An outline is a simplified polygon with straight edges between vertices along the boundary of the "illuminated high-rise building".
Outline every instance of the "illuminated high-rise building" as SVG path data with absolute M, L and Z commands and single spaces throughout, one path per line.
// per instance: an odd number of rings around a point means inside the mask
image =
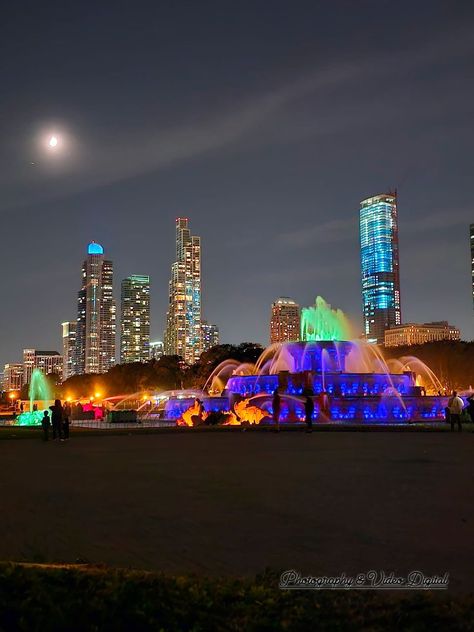
M 473 307 L 474 305 L 474 224 L 470 224 L 470 241 L 471 263 L 471 275 L 472 285 L 471 287 L 472 291 Z
M 77 373 L 76 358 L 76 342 L 77 324 L 76 320 L 71 322 L 65 322 L 61 324 L 62 330 L 63 354 L 63 380 L 65 380 Z
M 121 326 L 120 349 L 120 363 L 145 362 L 150 359 L 150 276 L 134 275 L 122 280 L 121 289 Z
M 152 341 L 154 342 L 150 342 L 150 359 L 153 360 L 159 360 L 164 354 L 164 346 L 162 341 Z
M 23 373 L 24 369 L 23 364 L 19 363 L 9 363 L 5 364 L 3 374 L 3 383 L 2 387 L 4 391 L 20 391 L 23 384 Z
M 167 315 L 167 323 L 164 338 L 164 350 L 166 355 L 180 355 L 188 364 L 193 364 L 199 357 L 201 353 L 201 248 L 200 237 L 191 235 L 187 218 L 176 218 L 176 260 L 172 265 L 169 286 L 169 305 Z
M 201 323 L 202 353 L 210 349 L 215 346 L 219 345 L 220 338 L 218 326 L 207 322 L 206 320 L 202 320 Z
M 399 257 L 397 201 L 396 192 L 369 197 L 360 203 L 360 233 L 361 267 L 364 331 L 365 339 L 371 343 L 384 343 L 385 330 L 401 324 Z
M 300 307 L 293 299 L 286 297 L 281 297 L 272 303 L 270 323 L 270 343 L 274 343 L 296 341 L 300 341 Z
M 33 370 L 38 369 L 46 375 L 55 374 L 60 382 L 63 378 L 63 358 L 61 354 L 56 351 L 45 351 L 33 349 L 23 349 L 23 384 L 30 384 Z
M 111 261 L 104 259 L 104 251 L 100 244 L 91 241 L 87 249 L 87 255 L 82 268 L 82 285 L 78 295 L 78 311 L 76 341 L 76 365 L 78 374 L 89 373 L 104 373 L 115 364 L 116 310 L 115 301 L 113 297 L 113 265 Z

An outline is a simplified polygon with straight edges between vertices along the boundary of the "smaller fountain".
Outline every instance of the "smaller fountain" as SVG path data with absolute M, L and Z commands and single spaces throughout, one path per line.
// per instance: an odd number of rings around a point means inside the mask
M 32 373 L 31 380 L 28 393 L 30 402 L 29 411 L 21 413 L 17 418 L 15 425 L 24 426 L 40 425 L 45 412 L 54 401 L 52 392 L 46 376 L 38 369 L 34 369 Z

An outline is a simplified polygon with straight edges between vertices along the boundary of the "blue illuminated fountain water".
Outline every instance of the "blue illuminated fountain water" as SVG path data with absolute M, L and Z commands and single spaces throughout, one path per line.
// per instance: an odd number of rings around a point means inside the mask
M 406 423 L 410 421 L 443 420 L 447 398 L 437 395 L 426 395 L 426 389 L 438 394 L 442 387 L 433 372 L 417 358 L 401 358 L 396 366 L 390 361 L 390 369 L 379 348 L 360 340 L 350 339 L 351 329 L 346 316 L 339 310 L 334 310 L 319 296 L 314 307 L 302 310 L 302 330 L 305 341 L 270 345 L 262 354 L 255 366 L 241 365 L 231 360 L 223 362 L 211 375 L 205 385 L 213 396 L 220 391 L 220 397 L 204 397 L 204 408 L 208 411 L 232 411 L 242 399 L 248 400 L 248 405 L 260 407 L 270 420 L 272 413 L 272 395 L 277 386 L 282 397 L 281 421 L 290 423 L 304 420 L 304 393 L 312 392 L 315 403 L 315 420 L 343 423 Z M 189 403 L 171 398 L 166 405 L 166 416 L 177 419 Z M 417 384 L 417 374 L 425 378 L 424 388 Z M 323 401 L 329 399 L 329 410 L 323 414 Z

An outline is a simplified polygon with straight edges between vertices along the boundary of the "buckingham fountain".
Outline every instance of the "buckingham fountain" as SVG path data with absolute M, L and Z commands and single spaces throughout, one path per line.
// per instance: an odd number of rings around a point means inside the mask
M 281 399 L 280 422 L 293 424 L 304 420 L 304 398 L 309 394 L 313 397 L 315 406 L 314 421 L 324 423 L 372 423 L 395 424 L 443 420 L 447 397 L 441 395 L 442 385 L 429 367 L 414 356 L 386 360 L 378 347 L 352 337 L 351 325 L 342 311 L 333 309 L 319 296 L 314 306 L 302 309 L 301 326 L 303 341 L 271 345 L 265 349 L 255 365 L 228 360 L 220 364 L 209 377 L 203 391 L 174 393 L 161 403 L 164 418 L 177 420 L 178 425 L 195 425 L 197 419 L 204 420 L 212 413 L 221 413 L 223 424 L 256 423 L 271 423 L 273 393 L 278 388 Z M 203 404 L 196 404 L 195 397 L 200 399 Z

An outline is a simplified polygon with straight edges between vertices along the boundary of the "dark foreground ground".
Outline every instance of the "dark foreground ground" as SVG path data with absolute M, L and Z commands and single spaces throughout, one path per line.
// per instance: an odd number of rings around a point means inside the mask
M 474 564 L 474 435 L 470 433 L 284 433 L 235 432 L 116 436 L 81 436 L 63 444 L 33 440 L 0 442 L 0 486 L 1 520 L 0 559 L 44 562 L 85 560 L 94 563 L 162 571 L 173 574 L 195 573 L 214 576 L 253 576 L 268 567 L 277 570 L 294 569 L 313 575 L 355 574 L 373 569 L 391 571 L 403 575 L 414 569 L 430 574 L 449 572 L 451 590 L 471 592 Z

